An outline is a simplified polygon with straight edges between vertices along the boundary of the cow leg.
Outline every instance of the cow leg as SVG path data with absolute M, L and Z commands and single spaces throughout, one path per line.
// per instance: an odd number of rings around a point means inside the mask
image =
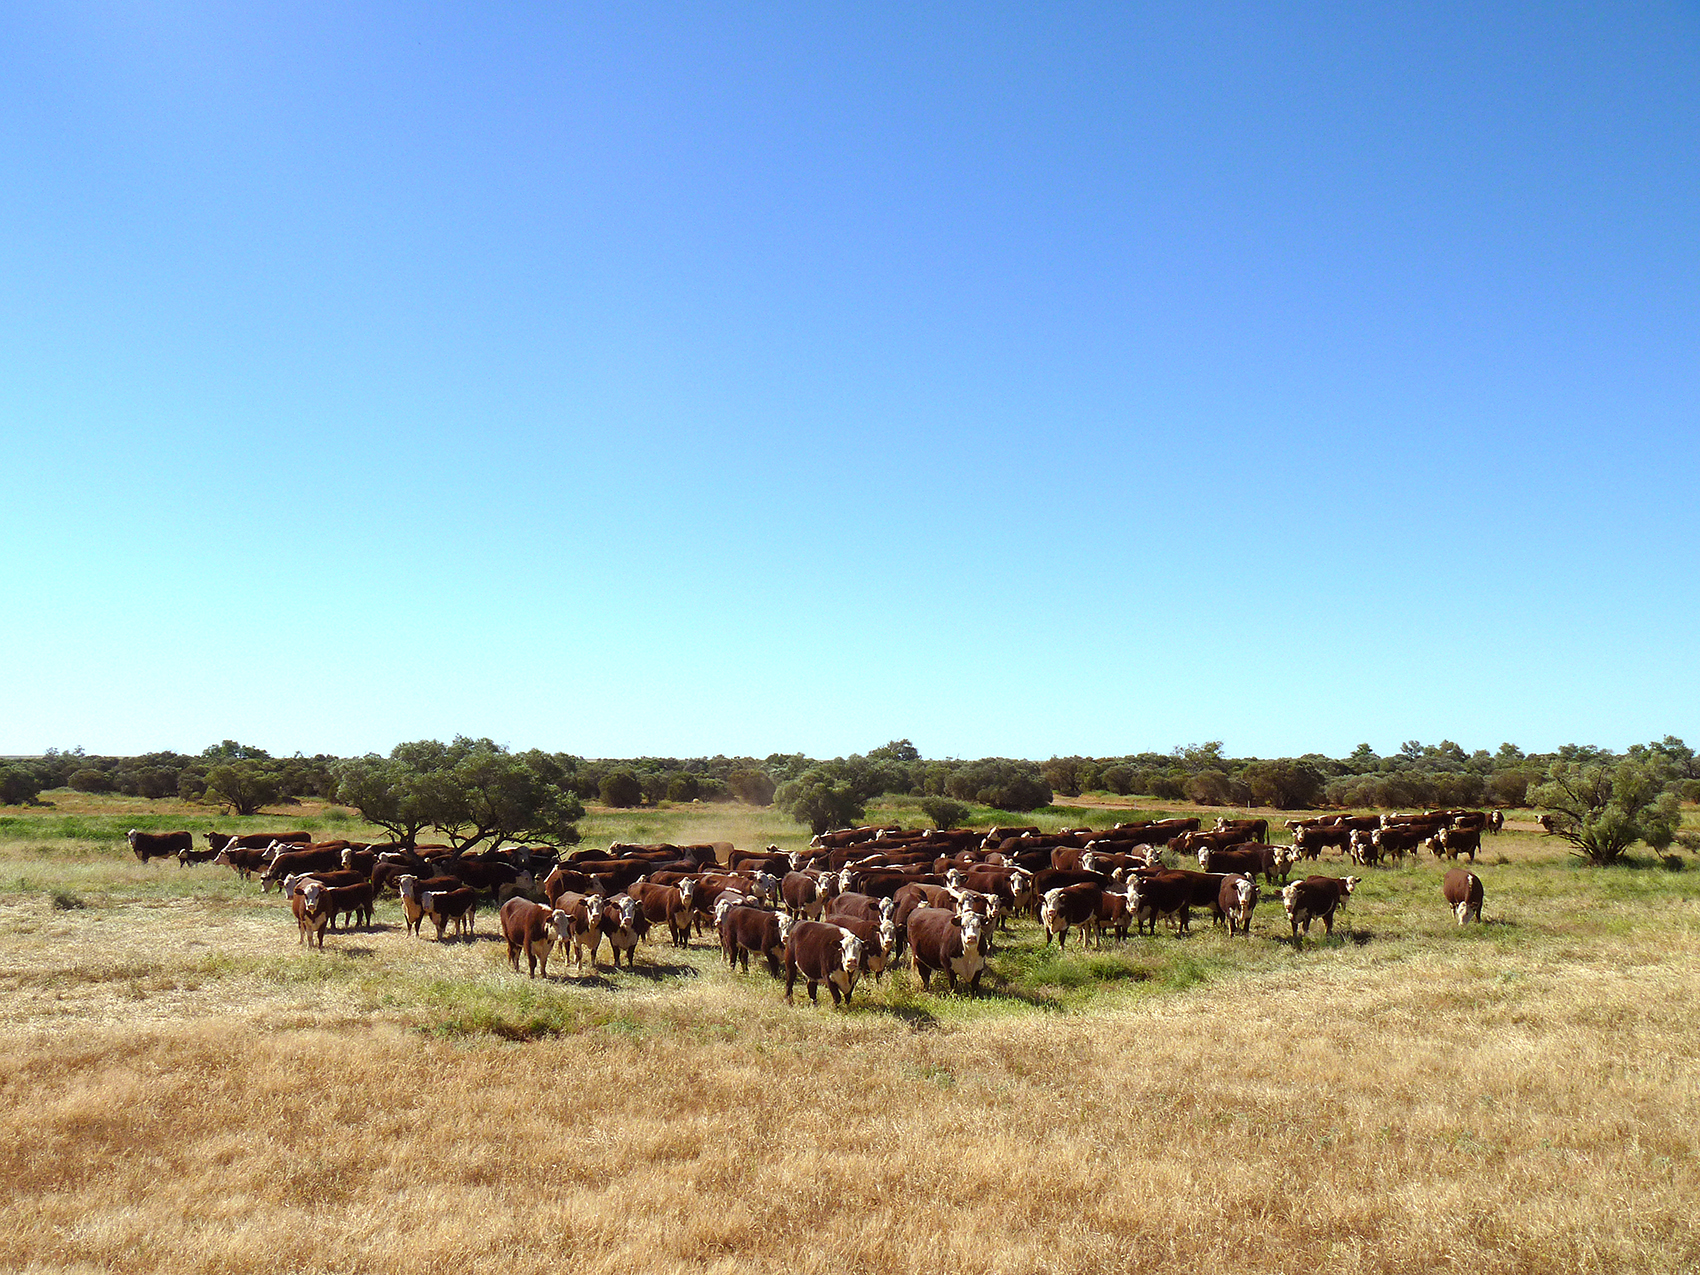
M 944 971 L 947 975 L 949 987 L 952 994 L 956 993 L 958 989 L 958 981 L 954 969 L 948 962 L 949 957 Z
M 818 987 L 817 980 L 811 977 L 807 979 L 807 989 L 812 1004 L 818 1004 L 817 987 Z M 834 993 L 836 999 L 836 991 Z

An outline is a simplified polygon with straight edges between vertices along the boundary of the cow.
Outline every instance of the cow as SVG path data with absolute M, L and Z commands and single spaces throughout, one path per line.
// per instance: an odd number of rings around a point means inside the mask
M 138 861 L 145 863 L 152 858 L 167 858 L 178 857 L 182 852 L 194 850 L 193 835 L 186 830 L 161 834 L 154 834 L 132 829 L 127 834 L 127 840 Z
M 199 864 L 215 860 L 219 851 L 210 848 L 205 850 L 184 849 L 178 851 L 177 857 L 181 867 L 186 867 L 192 864 Z
M 1414 852 L 1425 836 L 1421 826 L 1415 825 L 1394 824 L 1375 830 L 1369 834 L 1371 843 L 1378 857 L 1390 856 L 1396 860 L 1402 859 L 1407 852 Z
M 593 972 L 600 944 L 605 900 L 598 894 L 586 895 L 565 890 L 554 901 L 551 922 L 561 942 L 571 944 L 575 958 L 575 970 L 582 973 L 585 951 L 589 951 Z
M 343 868 L 343 847 L 334 848 L 308 847 L 301 849 L 293 849 L 277 853 L 266 867 L 261 877 L 262 891 L 269 891 L 273 885 L 280 885 L 284 878 L 292 874 L 336 871 Z
M 736 969 L 741 965 L 743 972 L 748 973 L 750 955 L 754 952 L 764 959 L 772 976 L 778 978 L 785 943 L 794 919 L 765 908 L 723 900 L 716 908 L 715 923 L 729 967 Z
M 1302 946 L 1301 929 L 1307 937 L 1311 922 L 1316 919 L 1323 919 L 1327 933 L 1331 935 L 1335 910 L 1344 904 L 1361 880 L 1356 877 L 1337 878 L 1326 876 L 1312 875 L 1286 886 L 1282 893 L 1283 905 L 1292 927 L 1294 947 Z
M 1157 920 L 1166 916 L 1175 921 L 1179 932 L 1185 933 L 1189 924 L 1192 893 L 1190 882 L 1171 872 L 1139 874 L 1127 882 L 1128 909 L 1135 915 L 1136 934 L 1143 934 L 1149 922 L 1151 935 L 1155 936 Z
M 1205 872 L 1234 873 L 1249 875 L 1263 874 L 1268 884 L 1285 883 L 1293 862 L 1292 848 L 1282 845 L 1244 844 L 1224 850 L 1201 850 L 1199 856 L 1200 869 Z
M 635 969 L 635 950 L 640 940 L 648 934 L 649 923 L 639 902 L 628 894 L 621 894 L 609 900 L 604 906 L 602 932 L 608 939 L 612 948 L 614 967 L 618 971 L 620 954 L 625 951 L 628 969 Z
M 314 881 L 308 881 L 302 890 L 291 896 L 291 906 L 298 923 L 299 937 L 298 942 L 312 947 L 316 938 L 318 948 L 322 951 L 325 930 L 330 918 L 325 899 L 326 888 Z
M 910 915 L 908 934 L 912 962 L 925 990 L 929 990 L 932 972 L 942 970 L 946 975 L 952 992 L 958 991 L 958 983 L 966 983 L 971 996 L 977 996 L 979 983 L 985 968 L 983 941 L 985 932 L 983 920 L 975 913 L 958 914 L 942 908 L 920 908 Z
M 1472 919 L 1480 924 L 1484 890 L 1481 880 L 1474 872 L 1455 866 L 1447 872 L 1442 883 L 1444 897 L 1457 918 L 1458 924 L 1462 926 Z
M 1040 914 L 1046 935 L 1046 946 L 1056 937 L 1060 951 L 1066 947 L 1066 933 L 1071 926 L 1082 927 L 1087 936 L 1094 931 L 1100 893 L 1103 887 L 1099 884 L 1088 882 L 1049 890 L 1044 894 Z
M 815 877 L 803 872 L 792 871 L 787 873 L 781 881 L 781 894 L 787 910 L 792 916 L 807 919 L 819 919 L 825 904 L 820 882 Z
M 1446 858 L 1455 860 L 1460 853 L 1467 853 L 1473 863 L 1480 848 L 1481 828 L 1446 828 L 1433 835 L 1425 843 L 1437 859 L 1444 854 Z
M 421 890 L 418 895 L 418 902 L 424 918 L 432 920 L 436 930 L 436 940 L 442 943 L 447 925 L 453 921 L 457 934 L 470 937 L 474 934 L 477 903 L 477 892 L 465 885 L 434 890 Z
M 892 962 L 897 946 L 897 925 L 888 918 L 877 925 L 859 918 L 840 917 L 832 923 L 858 938 L 863 944 L 860 974 L 873 974 L 877 982 Z
M 1243 834 L 1245 840 L 1261 842 L 1266 840 L 1268 831 L 1268 822 L 1267 818 L 1243 819 L 1228 819 L 1218 816 L 1214 831 L 1231 831 Z
M 556 943 L 556 932 L 552 925 L 557 910 L 516 896 L 503 904 L 499 913 L 501 929 L 508 948 L 508 959 L 516 974 L 519 970 L 519 956 L 522 951 L 527 955 L 530 978 L 536 978 L 540 964 L 547 979 L 547 963 Z
M 1536 817 L 1537 822 L 1545 834 L 1549 835 L 1556 835 L 1556 823 L 1554 817 L 1549 814 L 1541 814 Z
M 1339 825 L 1327 825 L 1311 824 L 1294 829 L 1293 845 L 1295 856 L 1314 860 L 1319 858 L 1321 849 L 1326 846 L 1338 847 L 1344 854 L 1348 850 L 1352 828 Z
M 1486 826 L 1491 833 L 1497 835 L 1503 831 L 1505 820 L 1504 811 L 1496 808 L 1488 817 Z
M 1227 921 L 1230 938 L 1242 930 L 1249 939 L 1252 914 L 1259 899 L 1259 890 L 1255 881 L 1244 875 L 1229 875 L 1223 881 L 1219 891 L 1219 909 Z
M 688 879 L 677 886 L 666 886 L 648 882 L 638 882 L 629 887 L 628 893 L 639 901 L 649 925 L 667 923 L 674 947 L 687 947 L 690 939 L 695 881 Z
M 893 898 L 878 899 L 856 892 L 845 892 L 839 894 L 828 902 L 823 913 L 823 920 L 830 923 L 839 915 L 857 916 L 876 923 L 893 915 L 897 909 Z
M 794 926 L 785 943 L 784 958 L 786 973 L 785 1003 L 792 1004 L 794 987 L 799 974 L 805 979 L 811 1003 L 818 1003 L 817 990 L 819 983 L 826 982 L 834 1004 L 848 1004 L 862 963 L 863 943 L 853 934 L 831 923 L 803 921 Z

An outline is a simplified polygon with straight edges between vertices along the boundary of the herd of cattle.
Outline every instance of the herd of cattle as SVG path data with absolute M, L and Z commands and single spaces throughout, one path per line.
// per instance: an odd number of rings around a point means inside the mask
M 1268 821 L 1220 818 L 1206 831 L 1197 818 L 1175 818 L 1045 834 L 1036 827 L 930 830 L 869 826 L 818 835 L 804 851 L 741 851 L 726 842 L 679 845 L 615 845 L 566 855 L 544 848 L 458 853 L 449 847 L 313 840 L 308 832 L 232 835 L 210 832 L 201 850 L 188 832 L 127 834 L 138 859 L 175 858 L 183 865 L 213 861 L 280 893 L 297 921 L 299 942 L 320 947 L 337 924 L 370 925 L 378 898 L 395 897 L 410 935 L 430 921 L 437 939 L 472 935 L 479 906 L 495 906 L 513 969 L 524 956 L 532 978 L 559 952 L 595 969 L 604 938 L 616 968 L 662 927 L 677 948 L 712 932 L 729 966 L 747 971 L 753 955 L 784 982 L 787 1003 L 800 979 L 814 1001 L 820 985 L 847 1004 L 860 977 L 876 978 L 905 957 L 926 988 L 935 972 L 975 995 L 998 935 L 1017 917 L 1032 918 L 1063 949 L 1071 929 L 1082 946 L 1156 931 L 1160 920 L 1187 934 L 1193 913 L 1207 913 L 1231 935 L 1247 934 L 1264 885 L 1276 887 L 1297 947 L 1319 919 L 1327 932 L 1362 878 L 1312 874 L 1289 882 L 1295 865 L 1332 847 L 1366 868 L 1426 847 L 1438 857 L 1475 859 L 1482 834 L 1503 828 L 1501 812 L 1450 810 L 1414 815 L 1336 816 L 1290 821 L 1291 845 L 1268 842 Z M 1459 924 L 1481 919 L 1483 884 L 1475 872 L 1453 866 L 1441 889 Z M 1196 856 L 1197 870 L 1172 865 L 1182 856 Z

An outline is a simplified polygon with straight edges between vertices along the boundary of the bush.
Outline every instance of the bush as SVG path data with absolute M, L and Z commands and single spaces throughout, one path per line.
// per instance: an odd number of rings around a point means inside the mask
M 599 786 L 599 796 L 603 805 L 618 808 L 627 808 L 639 806 L 643 798 L 642 786 L 636 775 L 629 769 L 622 769 L 610 773 L 603 777 Z
M 806 771 L 796 779 L 780 785 L 775 795 L 775 805 L 799 823 L 807 823 L 816 834 L 833 829 L 851 826 L 864 818 L 864 808 L 851 781 L 834 777 L 823 769 L 816 768 Z
M 961 826 L 968 816 L 970 812 L 968 807 L 944 797 L 925 797 L 919 803 L 921 809 L 935 824 L 937 828 L 943 829 Z
M 668 783 L 666 791 L 666 800 L 676 803 L 686 803 L 696 800 L 700 795 L 700 786 L 697 777 L 688 773 L 674 774 Z
M 1244 785 L 1232 779 L 1225 773 L 1217 769 L 1208 769 L 1199 772 L 1186 781 L 1184 788 L 1185 795 L 1197 804 L 1216 806 L 1243 804 L 1249 800 L 1250 794 Z
M 1133 791 L 1134 773 L 1129 767 L 1118 765 L 1106 768 L 1102 773 L 1102 783 L 1107 790 L 1117 795 L 1127 795 Z
M 1253 803 L 1282 810 L 1313 809 L 1324 796 L 1324 781 L 1322 776 L 1310 763 L 1289 759 L 1253 762 L 1245 768 L 1241 777 L 1248 789 Z
M 84 767 L 72 773 L 68 781 L 68 786 L 77 791 L 87 793 L 103 793 L 113 791 L 113 785 L 108 773 L 93 767 Z
M 0 804 L 17 805 L 34 803 L 43 786 L 41 780 L 31 771 L 21 765 L 0 766 Z
M 1053 796 L 1051 785 L 1028 765 L 1001 759 L 984 759 L 961 767 L 951 775 L 947 784 L 948 795 L 959 800 L 970 801 L 1007 811 L 1024 811 L 1049 806 Z
M 225 765 L 214 766 L 207 774 L 206 783 L 207 790 L 239 815 L 246 816 L 258 813 L 262 807 L 276 800 L 280 794 L 277 777 L 268 763 L 255 760 L 241 760 Z

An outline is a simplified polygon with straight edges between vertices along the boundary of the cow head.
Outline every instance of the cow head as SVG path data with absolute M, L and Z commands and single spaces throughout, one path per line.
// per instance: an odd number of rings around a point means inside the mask
M 399 895 L 404 899 L 418 902 L 416 890 L 419 883 L 417 877 L 412 874 L 404 874 L 398 878 L 396 883 Z
M 620 895 L 616 901 L 618 908 L 621 928 L 630 928 L 635 924 L 639 906 L 637 900 L 628 895 Z
M 1097 856 L 1090 850 L 1084 850 L 1080 856 L 1079 863 L 1081 870 L 1091 872 L 1096 870 Z
M 677 885 L 683 906 L 688 909 L 692 906 L 697 882 L 693 879 L 687 878 Z
M 301 889 L 301 896 L 304 908 L 309 913 L 316 912 L 320 906 L 325 888 L 321 882 L 309 879 Z
M 1357 885 L 1361 883 L 1362 878 L 1352 876 L 1348 876 L 1343 879 L 1343 889 L 1346 896 L 1351 895 Z
M 798 919 L 787 914 L 778 916 L 778 929 L 779 939 L 781 944 L 788 942 L 789 938 L 797 923 Z
M 894 917 L 896 906 L 894 899 L 887 897 L 879 900 L 879 907 L 880 915 L 882 920 Z
M 851 892 L 853 882 L 850 870 L 847 865 L 837 875 L 837 887 L 839 894 Z
M 1207 844 L 1200 847 L 1197 854 L 1200 871 L 1209 872 L 1209 864 L 1212 857 L 1212 847 Z
M 962 870 L 957 868 L 951 868 L 945 873 L 946 887 L 954 891 L 962 888 L 965 876 Z
M 1255 883 L 1247 878 L 1241 878 L 1235 885 L 1238 913 L 1243 917 L 1248 917 L 1255 906 L 1258 898 L 1258 889 Z
M 977 913 L 967 912 L 961 916 L 961 929 L 964 952 L 979 948 L 984 930 L 984 920 Z
M 842 967 L 847 972 L 853 972 L 859 969 L 863 959 L 864 947 L 862 940 L 853 933 L 842 931 L 840 950 Z

